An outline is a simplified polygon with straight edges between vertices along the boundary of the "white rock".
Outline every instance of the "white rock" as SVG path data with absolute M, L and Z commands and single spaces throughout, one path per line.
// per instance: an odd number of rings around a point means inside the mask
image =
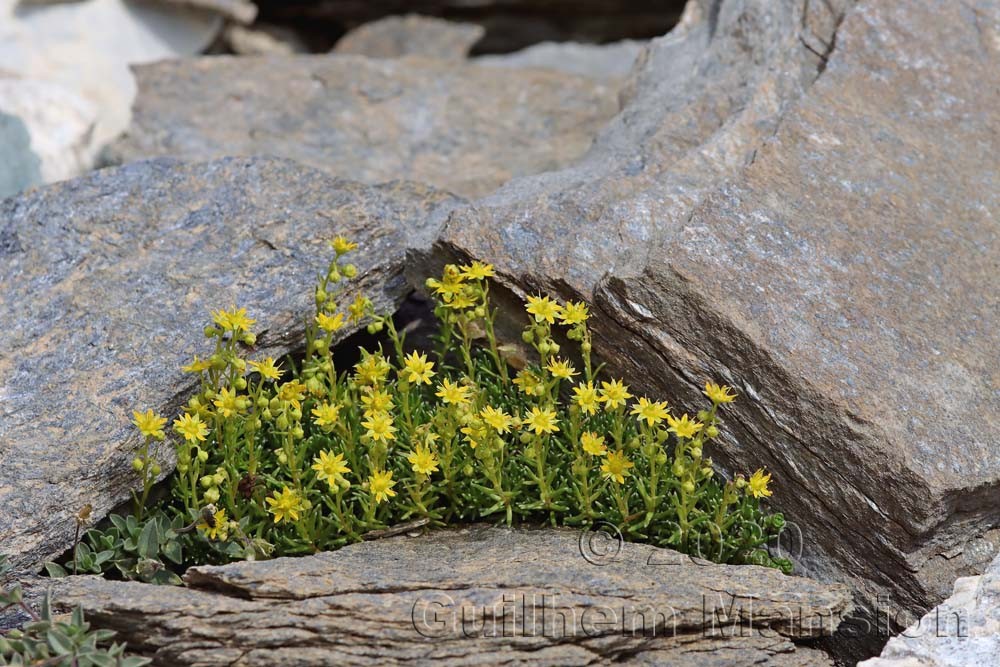
M 88 170 L 94 159 L 93 131 L 99 116 L 96 106 L 62 86 L 49 82 L 11 78 L 0 78 L 0 112 L 17 117 L 24 125 L 30 140 L 30 151 L 39 161 L 37 177 L 42 182 L 51 182 L 75 177 Z M 32 179 L 24 185 L 38 184 Z
M 17 6 L 19 0 L 0 0 L 0 68 L 7 74 L 34 81 L 44 81 L 61 85 L 85 99 L 99 111 L 92 141 L 98 146 L 116 136 L 127 127 L 136 87 L 128 65 L 199 53 L 216 37 L 223 20 L 216 15 L 167 6 L 127 2 L 123 0 L 89 0 L 71 3 Z

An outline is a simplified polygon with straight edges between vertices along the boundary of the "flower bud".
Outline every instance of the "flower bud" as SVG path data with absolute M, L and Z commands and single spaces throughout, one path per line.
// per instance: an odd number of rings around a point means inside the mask
M 287 464 L 287 456 L 285 452 L 280 452 L 277 457 L 280 464 L 284 465 Z
M 581 345 L 581 350 L 585 353 L 590 353 L 592 349 L 592 344 L 588 341 L 584 341 Z
M 143 461 L 138 457 L 133 459 L 132 463 L 132 467 L 134 471 L 139 472 L 143 470 L 144 466 Z
M 298 421 L 302 419 L 302 413 L 301 409 L 293 407 L 289 412 L 290 417 L 294 420 Z
M 214 485 L 219 486 L 223 484 L 226 480 L 226 476 L 224 472 L 218 471 L 212 476 L 214 483 Z
M 247 382 L 245 378 L 240 377 L 235 380 L 234 385 L 237 390 L 245 390 L 247 386 Z
M 354 278 L 357 274 L 357 267 L 352 264 L 348 264 L 343 267 L 342 271 L 344 276 L 349 279 Z
M 304 432 L 301 426 L 296 426 L 292 431 L 293 438 L 294 437 L 301 440 L 304 436 Z
M 522 340 L 526 343 L 532 343 L 534 339 L 534 336 L 531 329 L 527 329 L 522 332 Z
M 690 450 L 691 456 L 696 459 L 700 459 L 702 455 L 702 448 L 699 446 L 693 446 Z
M 257 338 L 255 333 L 249 332 L 245 332 L 242 337 L 243 343 L 247 345 L 247 346 L 251 346 L 255 345 Z
M 153 463 L 151 467 L 151 473 L 154 477 L 158 476 L 161 472 L 161 468 L 159 464 L 155 463 Z
M 553 354 L 558 354 L 561 348 L 559 344 L 554 342 L 549 343 L 549 351 Z
M 199 461 L 203 463 L 207 461 L 208 459 L 208 452 L 204 450 L 199 450 L 197 457 Z
M 219 491 L 217 488 L 214 487 L 207 490 L 204 495 L 205 500 L 210 503 L 214 503 L 218 501 L 220 496 Z
M 283 413 L 276 419 L 276 425 L 279 429 L 283 431 L 287 429 L 289 425 L 288 419 Z
M 675 476 L 679 477 L 683 474 L 685 469 L 683 463 L 679 461 L 674 463 L 672 467 L 672 471 Z
M 709 438 L 714 438 L 719 435 L 719 431 L 717 427 L 713 425 L 709 425 L 705 431 L 705 435 Z
M 689 480 L 682 483 L 682 489 L 686 494 L 690 494 L 694 492 L 695 486 L 693 482 Z
M 210 325 L 204 328 L 203 332 L 206 338 L 213 338 L 218 334 L 218 330 L 214 326 Z
M 323 305 L 326 301 L 327 297 L 327 293 L 321 289 L 317 289 L 315 296 L 316 304 L 319 306 Z
M 214 484 L 214 476 L 210 475 L 206 475 L 201 477 L 199 481 L 202 487 L 207 489 L 212 487 Z

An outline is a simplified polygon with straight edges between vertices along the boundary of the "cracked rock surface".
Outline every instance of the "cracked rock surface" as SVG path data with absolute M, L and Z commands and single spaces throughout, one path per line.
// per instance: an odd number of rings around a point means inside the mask
M 185 575 L 188 588 L 163 587 L 77 576 L 55 582 L 54 597 L 61 604 L 83 603 L 90 621 L 117 630 L 133 650 L 154 658 L 159 665 L 385 665 L 416 661 L 447 665 L 497 664 L 498 655 L 511 664 L 580 665 L 611 662 L 630 665 L 832 665 L 824 653 L 795 644 L 831 633 L 851 607 L 850 592 L 840 584 L 824 584 L 753 566 L 725 566 L 692 560 L 673 551 L 626 543 L 613 559 L 596 564 L 582 557 L 580 533 L 569 530 L 513 530 L 476 526 L 468 529 L 437 531 L 417 538 L 399 537 L 358 544 L 309 557 L 194 568 Z
M 258 355 L 278 356 L 301 345 L 302 323 L 313 307 L 309 286 L 330 261 L 329 238 L 342 233 L 365 248 L 355 259 L 361 279 L 350 283 L 370 296 L 380 309 L 393 309 L 409 291 L 402 276 L 404 248 L 433 236 L 442 213 L 457 200 L 423 185 L 402 183 L 373 187 L 334 179 L 316 170 L 275 158 L 239 158 L 192 165 L 164 159 L 135 164 L 40 189 L 0 202 L 0 323 L 0 448 L 0 550 L 9 555 L 16 573 L 36 569 L 71 546 L 75 514 L 88 502 L 98 518 L 127 498 L 136 478 L 129 464 L 140 441 L 130 421 L 132 410 L 151 407 L 170 416 L 195 389 L 194 380 L 179 369 L 195 355 L 210 352 L 201 333 L 211 310 L 237 303 L 258 321 Z M 156 454 L 165 474 L 173 468 L 173 446 L 165 443 Z
M 1000 486 L 1000 398 L 997 393 L 998 301 L 997 189 L 1000 167 L 994 147 L 1000 119 L 1000 3 L 735 1 L 689 5 L 685 22 L 647 49 L 625 92 L 625 105 L 584 158 L 564 170 L 514 181 L 452 217 L 433 256 L 438 261 L 471 257 L 496 264 L 502 284 L 519 295 L 540 291 L 588 300 L 595 310 L 596 350 L 639 391 L 670 399 L 677 410 L 697 410 L 706 377 L 728 382 L 743 396 L 727 411 L 726 440 L 714 455 L 729 471 L 751 471 L 762 464 L 775 474 L 775 503 L 800 527 L 805 571 L 850 582 L 864 603 L 887 594 L 894 608 L 920 612 L 947 594 L 956 576 L 980 571 L 996 551 L 997 491 Z M 989 548 L 972 551 L 965 544 L 981 534 Z
M 472 64 L 423 58 L 381 59 L 339 54 L 322 56 L 218 57 L 171 61 L 135 68 L 139 90 L 133 110 L 133 122 L 125 136 L 110 148 L 106 157 L 113 164 L 160 155 L 201 160 L 229 155 L 269 154 L 296 160 L 338 176 L 371 183 L 400 179 L 419 181 L 465 196 L 485 195 L 512 178 L 559 168 L 583 155 L 602 126 L 618 112 L 617 88 L 591 79 L 545 70 L 484 69 Z

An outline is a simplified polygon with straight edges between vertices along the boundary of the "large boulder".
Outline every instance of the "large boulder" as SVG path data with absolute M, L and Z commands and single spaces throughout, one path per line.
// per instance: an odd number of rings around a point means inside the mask
M 728 413 L 727 438 L 713 455 L 730 472 L 767 465 L 778 483 L 774 501 L 802 530 L 801 564 L 810 572 L 849 581 L 867 605 L 887 595 L 893 609 L 917 612 L 946 595 L 955 576 L 981 570 L 993 550 L 965 547 L 974 536 L 997 548 L 995 496 L 1000 482 L 1000 401 L 996 389 L 998 278 L 997 220 L 1000 165 L 993 146 L 1000 119 L 1000 8 L 999 3 L 811 2 L 732 0 L 704 9 L 693 2 L 681 28 L 651 44 L 626 90 L 626 105 L 584 158 L 565 170 L 515 181 L 452 217 L 431 260 L 472 256 L 496 264 L 501 285 L 520 295 L 542 290 L 592 303 L 599 354 L 640 391 L 669 398 L 677 410 L 695 410 L 705 378 L 723 379 L 743 396 Z
M 643 50 L 646 43 L 638 40 L 622 40 L 607 44 L 591 44 L 571 42 L 543 42 L 510 54 L 479 56 L 473 61 L 477 64 L 493 67 L 512 68 L 547 68 L 587 77 L 610 80 L 623 79 L 630 73 L 637 58 Z
M 167 159 L 139 163 L 40 189 L 0 202 L 0 353 L 0 551 L 11 556 L 15 575 L 33 569 L 67 549 L 73 538 L 75 513 L 90 503 L 96 518 L 127 498 L 139 481 L 129 465 L 139 441 L 130 422 L 132 410 L 150 408 L 170 414 L 195 390 L 195 379 L 179 370 L 196 353 L 207 353 L 202 331 L 210 310 L 240 304 L 258 321 L 258 355 L 280 355 L 302 344 L 303 322 L 313 306 L 310 285 L 331 259 L 327 240 L 340 233 L 361 244 L 356 259 L 360 276 L 351 291 L 364 290 L 382 311 L 394 309 L 408 290 L 402 276 L 403 253 L 408 244 L 428 242 L 453 198 L 420 185 L 400 183 L 374 187 L 336 180 L 312 169 L 279 159 L 254 158 L 187 164 Z M 156 452 L 165 474 L 173 468 L 172 444 L 166 443 Z
M 823 652 L 795 645 L 830 635 L 850 608 L 850 593 L 844 586 L 819 583 L 754 566 L 726 566 L 691 560 L 673 551 L 627 543 L 607 562 L 594 561 L 595 552 L 580 551 L 594 535 L 565 530 L 511 530 L 479 527 L 471 529 L 442 531 L 415 538 L 398 537 L 348 546 L 338 551 L 309 557 L 194 568 L 186 574 L 187 589 L 75 576 L 55 582 L 54 597 L 62 605 L 83 604 L 90 622 L 118 631 L 130 648 L 169 666 L 250 664 L 291 666 L 419 664 L 460 665 L 522 664 L 555 665 L 625 664 L 811 666 L 833 666 Z
M 619 110 L 614 90 L 598 81 L 541 70 L 487 70 L 469 64 L 427 59 L 374 59 L 349 55 L 274 57 L 218 57 L 164 62 L 136 69 L 139 86 L 133 122 L 125 137 L 109 150 L 108 161 L 121 162 L 155 156 L 207 159 L 227 155 L 273 154 L 309 164 L 334 175 L 372 183 L 401 178 L 424 182 L 466 196 L 487 194 L 510 178 L 555 169 L 577 158 L 588 149 L 595 134 Z

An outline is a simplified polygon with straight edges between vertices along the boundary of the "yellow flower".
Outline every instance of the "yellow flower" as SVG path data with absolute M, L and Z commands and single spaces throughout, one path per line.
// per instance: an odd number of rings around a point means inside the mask
M 462 291 L 449 298 L 445 298 L 447 307 L 458 310 L 475 307 L 477 304 L 476 300 L 471 295 L 464 291 Z
M 559 359 L 551 359 L 546 367 L 554 377 L 562 379 L 569 379 L 578 374 L 573 366 L 567 361 Z
M 395 439 L 395 428 L 391 416 L 386 413 L 376 413 L 370 415 L 368 419 L 362 422 L 362 426 L 367 429 L 367 435 L 375 442 L 387 442 Z
M 460 432 L 466 436 L 466 439 L 472 449 L 476 449 L 481 441 L 485 439 L 487 434 L 485 427 L 482 423 L 477 421 L 474 425 L 466 426 L 460 429 Z
M 771 473 L 765 473 L 763 469 L 757 469 L 751 476 L 747 482 L 748 492 L 756 498 L 767 497 L 772 497 L 772 492 L 767 488 L 771 478 Z
M 602 456 L 607 454 L 607 450 L 604 437 L 595 434 L 589 431 L 585 431 L 581 436 L 581 444 L 585 452 L 593 456 Z
M 714 404 L 719 404 L 732 402 L 736 398 L 736 394 L 730 393 L 731 387 L 724 385 L 720 385 L 710 382 L 706 382 L 704 393 Z
M 441 281 L 431 278 L 426 281 L 426 285 L 432 289 L 447 302 L 450 300 L 463 289 L 463 284 L 465 279 L 458 267 L 452 264 L 448 264 L 444 269 Z
M 222 309 L 212 313 L 213 320 L 222 330 L 235 332 L 242 331 L 248 331 L 257 321 L 247 316 L 246 308 L 236 308 L 235 306 L 229 311 Z
M 572 301 L 563 306 L 561 317 L 561 323 L 565 325 L 573 325 L 585 322 L 589 316 L 588 307 L 582 302 L 572 302 Z
M 217 395 L 213 403 L 223 417 L 229 417 L 240 412 L 240 404 L 237 393 L 225 386 Z
M 574 395 L 573 400 L 585 414 L 593 415 L 596 414 L 599 403 L 597 391 L 591 381 L 584 384 L 579 384 L 573 388 Z
M 320 328 L 328 332 L 336 332 L 344 326 L 344 315 L 341 313 L 337 313 L 333 316 L 328 315 L 325 313 L 319 313 L 315 318 L 316 323 L 318 324 Z
M 513 382 L 524 393 L 529 396 L 536 396 L 536 389 L 541 383 L 538 377 L 530 371 L 526 370 L 520 370 L 517 374 Z
M 196 354 L 193 360 L 189 365 L 182 367 L 182 371 L 188 373 L 197 373 L 210 369 L 212 364 L 210 360 L 200 360 Z
M 338 236 L 329 242 L 330 246 L 334 249 L 338 256 L 345 254 L 357 248 L 359 244 L 348 241 L 344 236 Z
M 206 535 L 209 539 L 216 540 L 214 539 L 226 540 L 228 536 L 228 523 L 225 509 L 223 508 L 216 511 L 213 515 L 211 524 L 207 521 L 203 519 L 196 527 Z
M 335 403 L 333 404 L 324 402 L 318 405 L 310 411 L 313 416 L 315 424 L 328 432 L 339 421 L 339 415 L 342 405 Z
M 529 296 L 527 300 L 528 304 L 525 309 L 529 314 L 533 315 L 536 322 L 546 322 L 550 324 L 554 324 L 556 319 L 562 312 L 562 307 L 557 303 L 546 297 L 539 297 Z
M 321 481 L 327 481 L 332 489 L 336 484 L 338 479 L 351 471 L 344 459 L 344 455 L 339 453 L 334 455 L 327 451 L 320 451 L 318 457 L 314 459 L 314 463 L 310 468 L 316 472 L 317 479 Z
M 368 385 L 374 385 L 382 383 L 386 378 L 391 368 L 389 362 L 380 354 L 374 354 L 362 351 L 363 359 L 355 365 L 357 379 L 361 384 Z
M 273 358 L 268 357 L 260 361 L 250 361 L 249 364 L 255 371 L 259 373 L 261 377 L 270 380 L 278 380 L 283 375 L 283 371 L 276 365 Z
M 301 402 L 305 397 L 307 387 L 297 380 L 292 380 L 281 385 L 279 388 L 276 396 L 279 401 L 290 404 L 297 409 L 301 409 Z
M 392 471 L 376 471 L 368 480 L 369 489 L 377 504 L 385 501 L 392 497 L 396 496 L 396 492 L 391 489 L 395 484 L 392 478 Z
M 274 516 L 274 523 L 278 523 L 284 521 L 298 521 L 300 514 L 303 510 L 303 505 L 302 500 L 298 492 L 285 486 L 281 493 L 265 499 L 270 506 L 269 510 Z
M 637 416 L 639 421 L 645 420 L 648 426 L 659 423 L 668 417 L 667 406 L 666 402 L 653 402 L 642 396 L 639 400 L 638 404 L 634 406 L 630 414 Z
M 377 389 L 365 388 L 360 400 L 365 406 L 364 414 L 367 417 L 377 413 L 387 412 L 393 405 L 391 396 L 388 392 Z
M 199 415 L 184 414 L 178 419 L 174 421 L 174 430 L 181 435 L 188 442 L 201 442 L 205 441 L 209 430 L 206 424 L 202 422 Z
M 435 374 L 433 370 L 434 363 L 427 360 L 427 354 L 419 354 L 415 351 L 405 358 L 404 374 L 407 381 L 413 384 L 431 384 L 431 377 Z
M 461 405 L 469 402 L 468 392 L 469 388 L 465 386 L 451 383 L 449 379 L 445 379 L 443 383 L 439 386 L 439 390 L 435 395 L 441 398 L 445 404 Z
M 160 417 L 150 409 L 143 413 L 136 411 L 133 412 L 133 421 L 136 426 L 143 435 L 158 440 L 162 440 L 166 437 L 163 428 L 167 421 L 166 418 Z
M 438 461 L 434 453 L 428 449 L 419 445 L 406 457 L 415 473 L 427 475 L 438 470 Z
M 491 277 L 495 275 L 493 266 L 490 264 L 482 263 L 478 261 L 473 261 L 471 265 L 461 266 L 461 274 L 463 278 L 474 280 L 480 280 Z
M 619 484 L 624 484 L 625 478 L 630 475 L 629 470 L 634 467 L 633 463 L 629 461 L 624 452 L 619 451 L 608 454 L 601 467 L 601 471 L 606 479 L 613 480 Z
M 348 308 L 349 316 L 350 321 L 356 324 L 362 320 L 372 305 L 371 300 L 358 294 Z
M 480 413 L 481 418 L 490 426 L 499 433 L 507 433 L 510 429 L 512 421 L 512 417 L 506 413 L 501 409 L 497 409 L 491 406 L 487 406 Z
M 536 434 L 549 433 L 554 433 L 559 431 L 557 424 L 557 416 L 555 411 L 547 409 L 541 411 L 537 406 L 531 408 L 530 414 L 525 415 L 524 420 L 529 429 L 534 430 Z
M 606 408 L 613 409 L 625 405 L 627 400 L 633 396 L 628 392 L 628 388 L 623 384 L 621 380 L 613 380 L 610 382 L 602 382 L 601 401 L 605 403 Z
M 690 420 L 687 414 L 682 415 L 681 419 L 677 419 L 668 414 L 666 418 L 670 426 L 669 430 L 673 432 L 680 438 L 691 438 L 702 429 L 704 425 L 696 420 Z

